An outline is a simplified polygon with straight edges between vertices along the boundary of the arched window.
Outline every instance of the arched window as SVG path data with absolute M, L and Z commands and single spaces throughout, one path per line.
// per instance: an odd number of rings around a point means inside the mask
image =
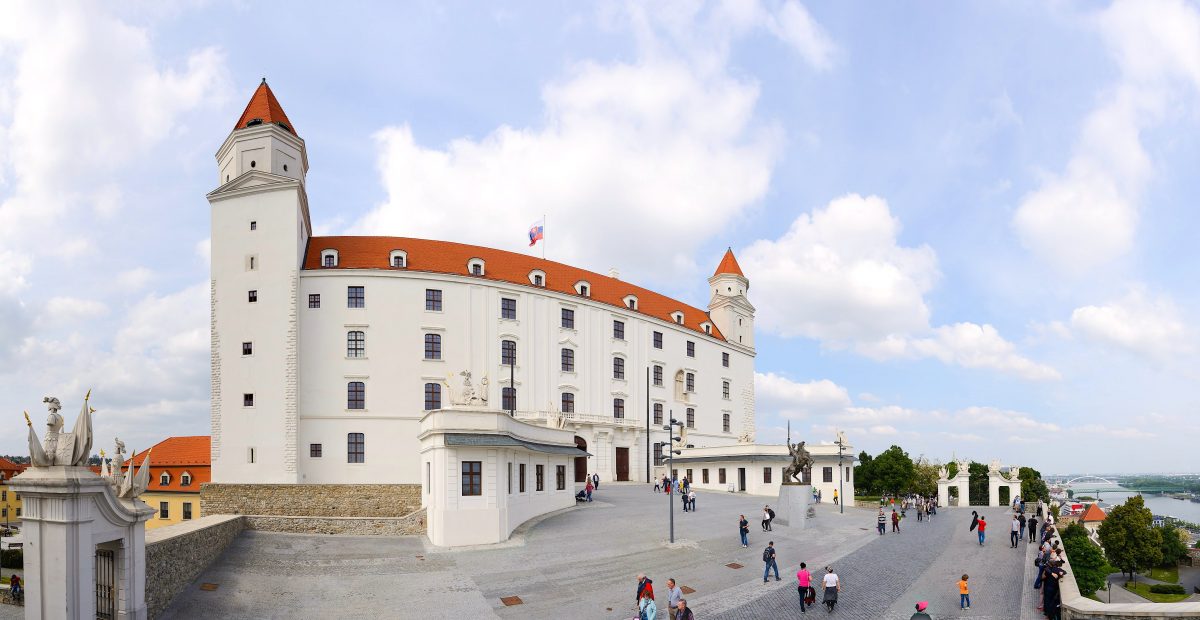
M 365 358 L 365 331 L 356 331 L 347 332 L 347 357 L 352 358 Z
M 180 478 L 180 486 L 185 487 L 190 486 L 192 481 L 192 475 L 188 472 L 184 472 Z
M 695 377 L 694 373 L 686 373 L 685 382 L 685 388 L 687 392 L 695 392 Z
M 326 249 L 321 252 L 321 266 L 327 268 L 337 267 L 338 263 L 338 250 Z
M 613 362 L 613 378 L 623 380 L 625 377 L 625 359 L 618 357 L 614 357 Z
M 428 360 L 441 360 L 441 335 L 428 333 L 424 335 L 425 343 L 425 347 L 424 358 Z
M 347 383 L 347 409 L 354 410 L 361 410 L 365 409 L 365 383 L 360 381 L 352 381 Z
M 393 268 L 405 268 L 407 265 L 407 256 L 405 251 L 401 250 L 392 250 L 389 256 L 389 265 Z
M 663 423 L 663 412 L 664 408 L 662 403 L 654 403 L 653 408 L 653 424 L 660 427 Z
M 511 340 L 502 340 L 502 365 L 507 365 L 511 366 L 516 364 L 516 354 L 517 350 L 515 341 Z
M 624 418 L 625 404 L 623 398 L 614 398 L 613 403 L 613 414 L 614 418 Z
M 730 433 L 731 419 L 731 414 L 725 413 L 722 420 L 723 426 L 723 432 Z
M 568 392 L 563 392 L 561 395 L 561 411 L 564 413 L 573 413 L 575 410 L 575 394 Z
M 441 385 L 438 383 L 424 383 L 424 399 L 425 397 L 424 410 L 430 410 L 441 409 Z
M 473 258 L 468 261 L 467 265 L 469 274 L 477 276 L 485 276 L 485 262 L 479 258 Z
M 168 472 L 165 471 L 160 474 L 160 485 L 165 486 L 169 485 L 171 477 Z
M 574 372 L 575 368 L 575 353 L 573 349 L 567 348 L 563 348 L 561 351 L 561 372 Z
M 686 424 L 687 428 L 695 428 L 695 408 L 686 408 Z

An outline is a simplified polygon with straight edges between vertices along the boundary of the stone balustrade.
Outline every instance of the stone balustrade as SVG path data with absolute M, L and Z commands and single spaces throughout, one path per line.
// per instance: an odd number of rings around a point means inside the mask
M 173 598 L 201 574 L 246 527 L 240 515 L 211 515 L 171 526 L 154 529 L 146 533 L 145 559 L 146 563 L 146 597 L 147 611 L 150 618 L 158 616 L 169 604 Z
M 1064 554 L 1065 561 L 1063 567 L 1067 573 L 1067 578 L 1061 579 L 1062 615 L 1063 620 L 1091 620 L 1095 619 L 1118 620 L 1177 619 L 1200 619 L 1200 602 L 1158 603 L 1105 603 L 1082 596 L 1075 581 L 1069 558 Z M 1059 546 L 1063 547 L 1060 539 Z

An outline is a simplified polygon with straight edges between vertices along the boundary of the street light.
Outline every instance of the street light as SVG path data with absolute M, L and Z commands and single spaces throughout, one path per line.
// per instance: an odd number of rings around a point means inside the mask
M 675 442 L 682 441 L 682 436 L 674 436 L 674 427 L 678 426 L 681 428 L 685 425 L 673 418 L 673 410 L 669 411 L 670 418 L 669 423 L 662 428 L 669 433 L 667 474 L 672 483 L 676 481 L 672 478 L 673 470 L 673 455 L 682 453 L 675 449 Z M 671 484 L 670 491 L 668 494 L 669 514 L 669 543 L 675 543 L 674 530 L 673 508 L 674 506 L 673 495 L 676 490 L 676 484 Z M 693 447 L 691 444 L 682 447 Z
M 839 466 L 838 470 L 839 484 L 839 494 L 841 498 L 839 502 L 839 513 L 844 514 L 845 499 L 843 482 L 845 478 L 845 474 L 842 466 L 843 458 L 844 443 L 841 435 L 839 431 L 838 437 L 834 444 L 838 446 L 838 458 Z

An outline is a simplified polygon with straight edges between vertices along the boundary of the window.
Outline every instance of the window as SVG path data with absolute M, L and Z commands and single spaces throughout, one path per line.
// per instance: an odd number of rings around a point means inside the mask
M 727 400 L 730 399 L 730 381 L 722 381 L 722 392 L 723 398 Z
M 613 360 L 613 378 L 616 379 L 624 380 L 625 377 L 624 366 L 625 359 L 616 356 Z
M 657 349 L 663 349 L 663 336 L 662 332 L 654 331 L 653 334 L 653 347 Z
M 320 302 L 321 298 L 320 294 L 308 294 L 308 307 L 311 309 L 320 309 Z
M 480 263 L 476 263 L 471 265 L 471 274 L 477 276 L 483 276 L 483 265 Z
M 507 484 L 507 493 L 512 495 L 513 491 L 513 487 L 512 483 L 513 479 L 513 463 L 509 462 L 507 464 L 507 476 L 506 480 Z
M 726 413 L 722 415 L 722 424 L 723 432 L 730 433 L 731 419 L 730 414 Z
M 686 477 L 689 481 L 690 482 L 694 482 L 693 471 L 692 469 L 686 469 Z
M 254 447 L 249 447 L 247 451 L 247 455 L 248 463 L 253 464 L 256 462 L 256 451 Z
M 624 322 L 615 320 L 613 322 L 613 338 L 619 340 L 624 340 L 625 335 L 624 332 Z
M 252 355 L 253 351 L 253 346 L 252 342 L 242 342 L 242 355 L 247 356 Z
M 504 387 L 502 390 L 502 409 L 509 411 L 515 411 L 516 407 L 516 389 L 513 387 Z
M 424 337 L 425 344 L 424 359 L 429 360 L 441 360 L 441 335 L 426 333 Z
M 763 484 L 771 484 L 772 480 L 772 468 L 768 467 L 763 467 Z
M 347 409 L 354 410 L 361 410 L 365 409 L 365 383 L 360 381 L 352 381 L 347 383 Z
M 254 393 L 243 393 L 243 407 L 254 407 Z
M 613 402 L 613 414 L 614 418 L 624 418 L 624 400 L 620 398 L 615 398 Z
M 626 304 L 629 309 L 636 310 L 637 308 L 637 297 L 630 297 L 625 299 Z
M 687 341 L 686 346 L 687 357 L 695 357 L 695 343 L 692 341 Z
M 589 286 L 587 282 L 582 281 L 576 283 L 575 287 L 578 294 L 585 297 L 589 297 Z
M 851 474 L 852 468 L 850 467 L 845 467 L 845 481 L 847 482 L 851 481 Z
M 686 408 L 686 424 L 687 428 L 695 428 L 695 408 Z
M 663 410 L 664 408 L 662 403 L 654 403 L 653 408 L 653 423 L 655 426 L 659 426 L 663 425 Z
M 684 314 L 679 311 L 672 313 L 672 317 L 675 322 L 682 325 L 684 322 Z
M 726 484 L 726 472 L 725 468 L 718 468 L 718 484 Z
M 425 399 L 424 410 L 430 410 L 441 409 L 441 385 L 438 383 L 424 383 L 424 395 Z
M 192 502 L 183 502 L 182 507 L 183 507 L 182 514 L 182 520 L 192 520 Z
M 574 329 L 575 325 L 575 313 L 573 309 L 565 308 L 561 308 L 561 328 Z
M 533 284 L 539 287 L 544 286 L 544 277 L 538 273 L 533 276 Z
M 257 290 L 248 290 L 248 303 L 256 303 L 258 299 Z
M 574 406 L 575 404 L 575 394 L 568 392 L 564 392 L 561 396 L 561 412 L 566 413 L 573 413 L 575 410 Z
M 538 463 L 535 467 L 535 483 L 536 481 L 535 491 L 539 492 L 544 491 L 544 465 Z
M 574 350 L 569 348 L 563 348 L 561 351 L 561 372 L 574 372 L 575 368 L 574 359 L 575 361 Z
M 462 479 L 462 496 L 482 496 L 482 461 L 464 461 L 461 463 Z
M 159 501 L 159 519 L 169 519 L 169 506 L 168 502 L 164 501 Z
M 249 256 L 249 270 L 255 270 L 257 267 L 257 256 Z
M 255 221 L 251 221 L 250 224 L 250 230 L 254 232 L 257 228 L 257 222 Z
M 833 481 L 833 467 L 822 467 L 823 482 L 829 483 Z
M 310 444 L 310 458 L 322 458 L 322 444 L 318 443 Z
M 393 255 L 392 258 L 392 267 L 397 268 L 401 268 L 405 267 L 405 260 L 404 256 L 400 255 Z
M 663 453 L 664 442 L 655 442 L 653 450 L 653 458 L 655 466 L 663 466 L 665 459 Z
M 347 463 L 365 463 L 365 435 L 362 433 L 348 433 L 347 454 Z
M 163 472 L 160 476 L 160 485 L 165 486 L 169 485 L 170 481 L 170 474 L 167 472 Z
M 437 289 L 426 289 L 425 294 L 425 311 L 443 311 L 442 303 L 443 299 L 441 290 Z
M 729 367 L 730 363 L 730 357 L 728 352 L 722 352 L 722 363 L 723 367 Z
M 703 484 L 709 484 L 710 479 L 709 476 L 709 469 L 705 468 L 701 470 L 701 479 Z
M 516 342 L 512 340 L 502 340 L 501 364 L 512 366 L 516 364 Z
M 518 480 L 519 490 L 520 493 L 526 493 L 527 465 L 522 462 L 519 466 L 519 476 Z
M 556 490 L 565 490 L 566 486 L 566 465 L 556 465 Z
M 704 322 L 703 327 L 703 328 L 706 334 L 711 335 L 712 331 L 712 327 L 711 324 L 705 323 Z
M 180 486 L 187 487 L 191 485 L 192 478 L 190 474 L 186 472 L 181 475 L 180 482 Z
M 685 378 L 685 387 L 686 391 L 690 393 L 695 391 L 695 377 L 694 373 L 686 373 Z
M 501 319 L 509 319 L 516 320 L 516 306 L 517 304 L 516 299 L 502 298 L 501 301 Z
M 356 330 L 347 332 L 347 358 L 365 358 L 365 332 Z
M 331 268 L 336 266 L 336 254 L 332 253 L 327 253 L 323 255 L 322 262 L 322 266 L 327 268 Z
M 347 308 L 365 308 L 365 292 L 363 286 L 347 286 Z
M 663 384 L 663 367 L 660 365 L 653 365 L 653 385 L 661 387 Z

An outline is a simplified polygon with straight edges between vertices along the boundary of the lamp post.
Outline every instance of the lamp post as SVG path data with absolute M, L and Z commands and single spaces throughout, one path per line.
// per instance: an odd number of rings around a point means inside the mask
M 843 468 L 843 457 L 844 443 L 839 432 L 839 435 L 835 443 L 838 447 L 838 458 L 839 466 L 838 470 L 839 484 L 839 494 L 841 497 L 839 503 L 839 513 L 844 515 L 845 496 L 843 482 L 844 484 L 845 474 Z
M 678 426 L 682 428 L 685 424 L 673 418 L 673 409 L 669 413 L 670 416 L 669 423 L 662 428 L 669 432 L 667 473 L 668 478 L 671 482 L 671 490 L 668 494 L 669 514 L 669 542 L 674 543 L 675 539 L 674 534 L 674 503 L 673 496 L 677 489 L 677 483 L 672 476 L 673 472 L 673 456 L 682 452 L 676 449 L 675 441 L 682 441 L 682 437 L 674 435 L 674 427 Z M 693 447 L 691 443 L 684 446 L 679 446 L 689 448 Z

